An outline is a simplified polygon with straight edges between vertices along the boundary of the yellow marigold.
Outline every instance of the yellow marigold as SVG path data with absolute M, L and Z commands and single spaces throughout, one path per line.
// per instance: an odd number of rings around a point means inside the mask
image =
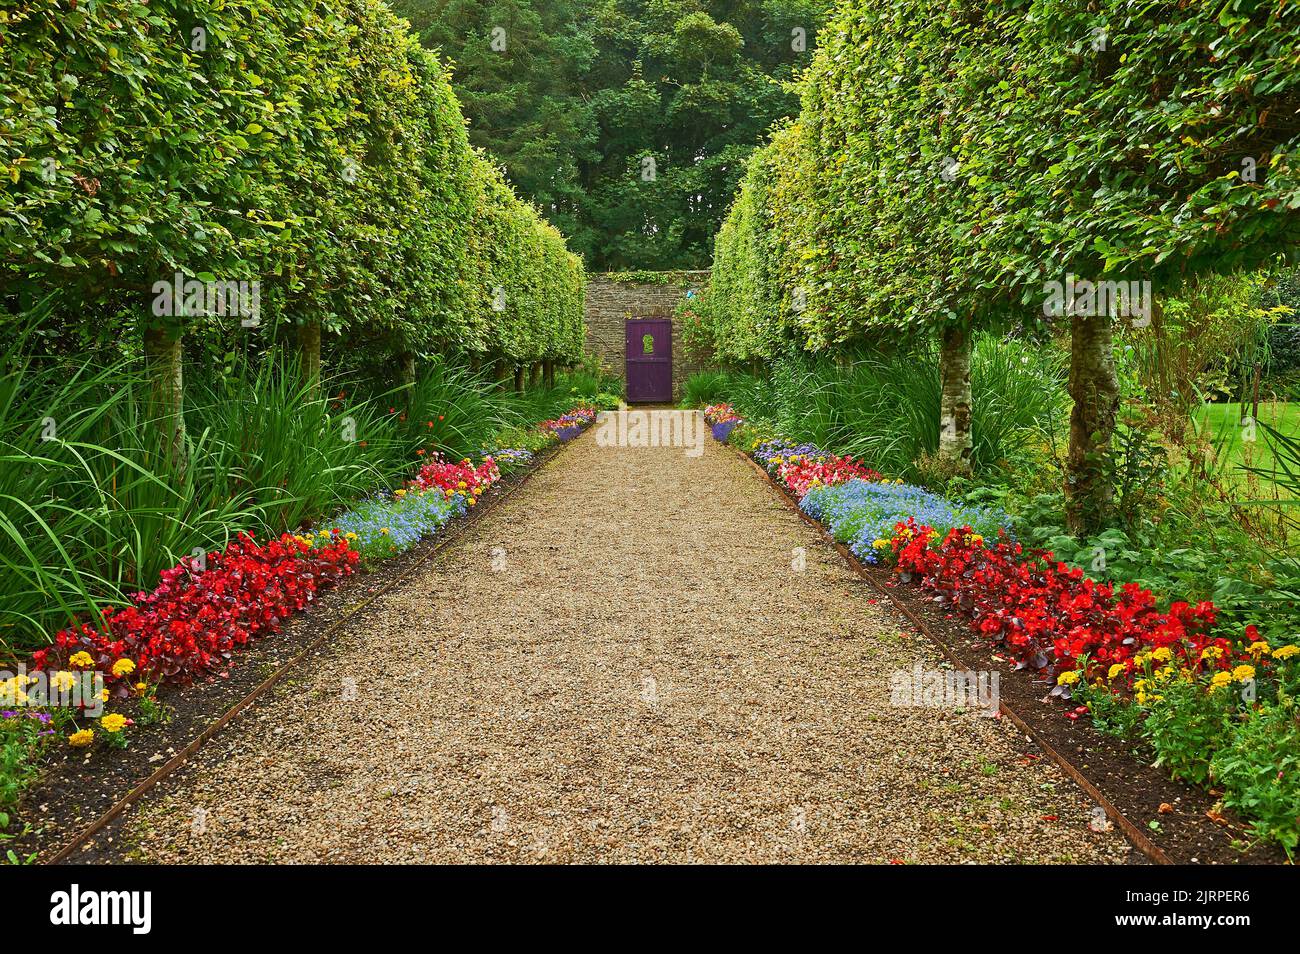
M 26 704 L 28 696 L 23 687 L 24 683 L 23 677 L 18 676 L 11 679 L 0 681 L 0 705 L 12 706 Z
M 1272 656 L 1277 659 L 1287 659 L 1300 653 L 1300 648 L 1295 645 L 1286 645 L 1272 650 Z
M 78 651 L 69 658 L 69 663 L 74 666 L 81 667 L 88 667 L 92 665 L 94 661 L 90 654 L 85 651 Z
M 135 663 L 131 660 L 127 658 L 119 658 L 113 665 L 111 671 L 115 676 L 122 677 L 129 675 L 135 671 L 136 667 Z
M 68 736 L 68 741 L 71 746 L 78 747 L 83 747 L 88 746 L 93 742 L 94 732 L 92 729 L 82 729 Z
M 1080 677 L 1080 673 L 1078 670 L 1064 671 L 1058 675 L 1058 685 L 1071 685 L 1077 683 Z
M 59 671 L 54 673 L 50 681 L 51 687 L 63 691 L 71 690 L 76 682 L 76 678 L 73 673 L 65 671 Z
M 122 715 L 118 713 L 114 713 L 103 716 L 100 722 L 101 727 L 107 732 L 112 733 L 120 732 L 126 725 L 126 718 Z
M 1169 647 L 1160 647 L 1152 651 L 1151 656 L 1154 659 L 1161 662 L 1169 662 L 1172 658 L 1172 652 Z
M 109 699 L 111 694 L 109 689 L 105 688 L 106 689 L 101 690 L 100 696 L 102 701 L 107 702 Z
M 1234 668 L 1232 672 L 1232 677 L 1234 681 L 1243 682 L 1254 678 L 1256 673 L 1255 668 L 1249 665 L 1243 664 Z
M 1107 676 L 1108 680 L 1113 680 L 1125 671 L 1126 668 L 1124 664 L 1114 664 L 1109 667 Z
M 981 545 L 984 541 L 984 537 L 979 534 L 974 534 L 971 538 L 971 543 L 974 545 Z
M 1211 680 L 1211 684 L 1212 688 L 1217 689 L 1227 686 L 1232 680 L 1232 675 L 1225 671 L 1221 671 L 1214 674 Z
M 1204 660 L 1207 659 L 1218 659 L 1223 655 L 1223 651 L 1221 647 L 1213 646 L 1204 649 L 1201 654 L 1200 658 Z
M 1247 651 L 1253 655 L 1258 656 L 1269 652 L 1270 648 L 1268 643 L 1264 641 L 1254 641 L 1247 647 Z
M 889 546 L 889 542 L 886 539 L 879 539 L 874 540 L 872 544 L 873 548 L 880 549 L 885 548 Z

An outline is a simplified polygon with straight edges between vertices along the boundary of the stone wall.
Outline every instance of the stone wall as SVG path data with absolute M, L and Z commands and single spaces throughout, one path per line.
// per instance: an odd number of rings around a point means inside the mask
M 589 274 L 585 306 L 586 350 L 599 358 L 603 370 L 625 381 L 625 322 L 627 318 L 673 318 L 678 302 L 692 289 L 698 290 L 708 279 L 708 271 L 657 272 L 643 281 L 616 280 L 604 274 Z M 680 400 L 682 383 L 689 374 L 708 366 L 707 356 L 688 354 L 682 341 L 678 323 L 673 321 L 673 401 Z

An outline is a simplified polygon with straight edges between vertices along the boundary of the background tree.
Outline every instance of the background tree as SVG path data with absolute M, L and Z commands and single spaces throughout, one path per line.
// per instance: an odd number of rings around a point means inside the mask
M 481 4 L 458 0 L 395 0 L 396 12 L 409 18 L 425 45 L 442 50 L 454 63 L 454 82 L 469 121 L 472 142 L 492 149 L 519 193 L 532 199 L 595 269 L 706 267 L 714 238 L 740 179 L 744 162 L 773 122 L 794 112 L 798 97 L 787 84 L 810 60 L 817 30 L 831 5 L 829 0 L 766 0 L 760 3 L 689 0 L 502 0 Z M 505 44 L 491 42 L 498 27 Z

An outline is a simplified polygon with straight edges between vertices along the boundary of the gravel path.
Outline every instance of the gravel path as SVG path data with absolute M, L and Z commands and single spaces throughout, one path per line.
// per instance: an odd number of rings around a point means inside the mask
M 160 862 L 1003 862 L 1115 862 L 1131 851 L 1119 832 L 1093 833 L 1090 800 L 1007 723 L 968 712 L 890 705 L 890 674 L 898 668 L 941 667 L 939 653 L 884 607 L 811 528 L 794 517 L 738 458 L 710 440 L 700 458 L 672 448 L 606 448 L 589 432 L 404 586 L 385 596 L 380 620 L 342 632 L 333 650 L 215 739 L 189 769 L 145 799 L 121 833 L 131 859 Z

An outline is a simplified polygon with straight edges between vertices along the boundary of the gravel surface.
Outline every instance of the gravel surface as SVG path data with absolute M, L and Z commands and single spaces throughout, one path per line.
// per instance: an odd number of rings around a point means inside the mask
M 710 440 L 699 458 L 673 448 L 607 448 L 587 433 L 409 582 L 385 596 L 381 623 L 345 629 L 332 649 L 211 742 L 192 766 L 145 798 L 117 840 L 130 860 L 158 862 L 1118 862 L 1132 850 L 1118 832 L 1091 831 L 1091 801 L 1008 723 L 972 712 L 890 705 L 890 674 L 901 667 L 942 668 L 939 652 L 894 614 L 729 451 Z

